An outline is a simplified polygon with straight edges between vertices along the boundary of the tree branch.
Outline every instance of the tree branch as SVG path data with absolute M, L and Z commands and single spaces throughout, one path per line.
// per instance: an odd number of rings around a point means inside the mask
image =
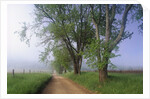
M 106 4 L 106 28 L 105 39 L 105 43 L 109 41 L 109 40 L 110 34 L 109 36 L 110 32 L 110 28 L 109 15 L 109 6 L 110 5 Z
M 126 8 L 123 14 L 121 26 L 120 31 L 117 37 L 114 41 L 113 44 L 114 46 L 118 44 L 120 41 L 122 37 L 123 33 L 125 29 L 127 18 L 128 13 L 132 6 L 132 4 L 128 5 L 126 5 Z
M 41 8 L 37 5 L 35 5 L 35 7 L 43 12 L 46 16 L 44 16 L 52 20 L 54 24 L 56 22 L 54 20 L 44 9 L 42 5 Z
M 65 41 L 67 41 L 69 46 L 76 52 L 78 53 L 78 52 L 71 44 L 71 42 L 68 36 L 66 35 L 67 40 Z
M 98 24 L 100 24 L 101 20 L 101 5 L 99 5 L 99 15 Z
M 92 17 L 92 20 L 94 24 L 97 24 L 95 17 L 94 18 L 93 6 L 91 3 L 90 5 Z
M 112 7 L 112 14 L 110 20 L 110 25 L 112 25 L 115 15 L 116 9 L 116 5 L 115 3 Z

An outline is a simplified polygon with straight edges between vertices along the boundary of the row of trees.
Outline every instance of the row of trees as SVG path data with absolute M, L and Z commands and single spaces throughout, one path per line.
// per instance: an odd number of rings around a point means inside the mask
M 141 5 L 136 5 L 128 4 L 124 5 L 108 4 L 104 5 L 98 4 L 91 4 L 87 5 L 83 4 L 36 4 L 34 12 L 36 17 L 35 18 L 35 22 L 31 25 L 24 24 L 23 28 L 21 32 L 19 32 L 22 40 L 26 40 L 28 43 L 31 34 L 37 34 L 35 35 L 41 39 L 40 44 L 44 45 L 45 51 L 40 54 L 40 59 L 44 62 L 50 62 L 49 58 L 50 52 L 53 52 L 54 59 L 51 63 L 56 69 L 65 71 L 71 69 L 71 63 L 73 66 L 74 74 L 80 74 L 81 72 L 82 61 L 84 56 L 87 61 L 88 65 L 98 69 L 99 71 L 99 80 L 104 81 L 108 76 L 107 72 L 108 64 L 110 64 L 110 58 L 118 56 L 112 52 L 118 49 L 117 45 L 122 41 L 127 38 L 131 37 L 133 33 L 130 33 L 126 28 L 127 23 L 131 21 L 130 18 L 133 21 L 139 21 L 139 30 L 142 30 L 142 25 L 143 21 L 142 20 L 143 14 Z M 33 33 L 28 33 L 27 30 L 29 29 L 33 30 Z

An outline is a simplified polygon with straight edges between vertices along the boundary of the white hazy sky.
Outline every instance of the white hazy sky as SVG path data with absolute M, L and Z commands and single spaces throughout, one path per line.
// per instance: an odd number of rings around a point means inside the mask
M 7 48 L 8 52 L 8 62 L 11 61 L 16 61 L 14 62 L 21 61 L 33 61 L 38 62 L 39 58 L 38 58 L 40 53 L 38 53 L 44 49 L 41 47 L 36 47 L 37 41 L 38 40 L 34 37 L 31 42 L 30 47 L 24 42 L 21 42 L 20 39 L 19 35 L 13 33 L 16 31 L 19 31 L 21 28 L 21 24 L 19 23 L 25 22 L 30 23 L 34 20 L 33 15 L 33 13 L 34 5 L 23 5 L 17 4 L 19 5 L 8 5 L 8 36 L 8 44 Z M 132 38 L 131 40 L 126 40 L 124 41 L 119 45 L 120 47 L 118 54 L 121 54 L 121 56 L 113 59 L 112 60 L 115 65 L 122 66 L 143 66 L 143 38 L 140 34 L 136 33 L 135 33 Z M 126 26 L 132 31 L 137 32 L 137 28 L 133 28 L 133 25 L 128 25 L 130 26 Z M 134 25 L 135 26 L 136 22 Z
M 7 54 L 8 66 L 8 70 L 14 68 L 24 68 L 28 69 L 30 68 L 35 69 L 39 68 L 40 69 L 47 69 L 48 67 L 43 64 L 39 63 L 39 57 L 38 59 L 40 52 L 44 50 L 45 49 L 40 46 L 36 47 L 37 45 L 37 38 L 35 37 L 34 36 L 31 40 L 30 47 L 28 47 L 28 46 L 25 42 L 21 42 L 20 39 L 19 35 L 14 33 L 16 31 L 17 31 L 21 30 L 22 22 L 24 22 L 31 23 L 33 20 L 33 12 L 34 6 L 32 5 L 21 5 L 17 4 L 19 5 L 8 5 L 7 11 L 8 11 L 7 15 L 8 19 L 8 25 L 7 42 Z M 27 66 L 25 63 L 28 62 L 28 64 Z M 30 66 L 29 64 L 30 62 L 31 64 Z M 44 67 L 41 67 L 42 66 Z
M 34 9 L 33 5 L 9 5 L 8 8 L 8 59 L 19 60 L 17 59 L 21 60 L 25 60 L 30 61 L 30 60 L 35 61 L 33 60 L 37 61 L 38 59 L 38 54 L 41 49 L 42 51 L 42 48 L 40 47 L 36 47 L 36 37 L 32 38 L 31 44 L 30 45 L 32 46 L 28 47 L 28 46 L 25 42 L 21 42 L 20 39 L 19 35 L 18 34 L 14 34 L 15 31 L 17 31 L 21 30 L 21 25 L 22 27 L 21 23 L 24 22 L 32 22 L 33 20 L 32 11 L 33 13 L 33 7 Z
M 37 48 L 35 48 L 35 42 L 32 42 L 31 46 L 29 49 L 28 45 L 23 42 L 20 41 L 20 38 L 18 34 L 14 34 L 15 31 L 19 31 L 21 28 L 21 23 L 24 22 L 28 22 L 26 23 L 33 21 L 32 18 L 33 17 L 28 14 L 33 12 L 33 6 L 29 5 L 8 5 L 8 33 L 7 37 L 8 35 L 8 61 L 9 59 L 13 60 L 17 60 L 19 59 L 26 60 L 30 60 L 31 58 L 37 60 L 38 55 L 37 54 L 37 53 L 39 49 Z

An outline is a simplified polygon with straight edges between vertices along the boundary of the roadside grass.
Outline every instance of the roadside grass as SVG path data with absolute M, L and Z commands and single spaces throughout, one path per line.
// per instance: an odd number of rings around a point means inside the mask
M 108 73 L 109 76 L 107 80 L 103 83 L 99 83 L 98 72 L 82 72 L 81 75 L 75 75 L 71 72 L 69 73 L 68 73 L 61 75 L 72 80 L 77 83 L 94 92 L 100 94 L 98 93 L 105 94 L 143 94 L 143 74 L 124 73 Z
M 47 81 L 51 78 L 51 75 L 47 73 L 25 73 L 27 74 L 16 73 L 14 77 L 13 78 L 12 74 L 8 73 L 7 76 L 7 94 L 35 94 L 39 92 L 45 85 Z

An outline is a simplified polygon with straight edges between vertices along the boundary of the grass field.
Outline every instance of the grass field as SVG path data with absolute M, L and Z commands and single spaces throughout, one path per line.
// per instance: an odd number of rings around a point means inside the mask
M 84 72 L 80 75 L 75 75 L 72 73 L 63 74 L 63 76 L 72 80 L 90 90 L 91 90 L 96 93 L 107 94 L 143 94 L 143 75 L 141 74 L 125 73 L 127 74 L 123 73 L 109 73 L 109 78 L 103 83 L 99 83 L 98 74 L 98 72 Z
M 14 77 L 12 76 L 13 75 L 8 73 L 7 76 L 7 94 L 34 94 L 39 92 L 41 88 L 42 89 L 45 85 L 45 84 L 50 78 L 51 77 L 50 74 L 46 73 L 33 73 L 29 74 L 29 73 L 26 74 L 16 73 Z

